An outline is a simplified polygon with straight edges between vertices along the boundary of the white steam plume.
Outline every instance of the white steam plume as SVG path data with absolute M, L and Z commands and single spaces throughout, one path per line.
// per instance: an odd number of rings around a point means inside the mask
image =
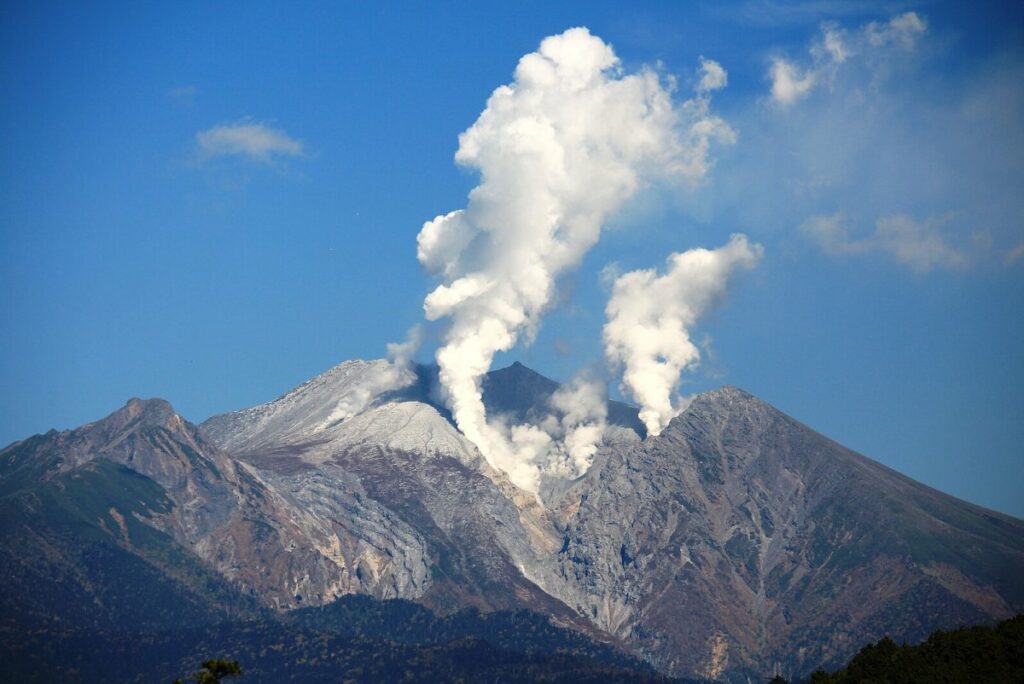
M 744 235 L 733 235 L 727 244 L 717 249 L 695 249 L 669 255 L 667 272 L 659 276 L 654 269 L 632 271 L 617 277 L 606 310 L 607 322 L 604 328 L 605 353 L 610 363 L 623 366 L 623 389 L 641 406 L 640 417 L 650 436 L 656 436 L 684 408 L 678 399 L 674 400 L 682 371 L 697 366 L 700 358 L 699 350 L 690 337 L 690 328 L 724 294 L 729 276 L 736 268 L 753 268 L 762 255 L 762 246 L 748 242 Z
M 410 329 L 405 341 L 400 343 L 389 343 L 387 347 L 388 357 L 387 362 L 377 361 L 358 381 L 353 383 L 324 422 L 322 427 L 330 426 L 340 420 L 345 420 L 361 412 L 369 406 L 373 400 L 385 392 L 405 387 L 415 382 L 415 375 L 411 369 L 412 359 L 421 342 L 423 329 L 418 325 Z
M 678 177 L 696 181 L 709 169 L 709 140 L 731 141 L 735 135 L 725 122 L 709 113 L 709 92 L 725 84 L 725 71 L 706 59 L 695 98 L 676 106 L 671 99 L 672 82 L 665 84 L 652 69 L 624 75 L 612 48 L 583 27 L 544 39 L 538 51 L 521 58 L 512 84 L 496 88 L 475 124 L 460 135 L 456 162 L 480 171 L 482 183 L 470 192 L 467 207 L 425 223 L 418 237 L 418 260 L 443 283 L 427 296 L 424 306 L 427 319 L 450 318 L 451 325 L 437 356 L 444 395 L 457 425 L 490 462 L 523 488 L 534 489 L 536 468 L 522 463 L 537 456 L 544 432 L 524 425 L 507 431 L 487 423 L 479 378 L 490 369 L 494 353 L 512 348 L 523 334 L 530 342 L 553 297 L 558 276 L 576 265 L 599 238 L 602 223 L 649 179 Z
M 588 372 L 578 374 L 568 382 L 560 386 L 550 398 L 550 404 L 553 411 L 542 423 L 542 428 L 555 440 L 542 471 L 570 478 L 578 477 L 588 470 L 603 438 L 607 424 L 607 388 L 605 383 L 592 377 Z

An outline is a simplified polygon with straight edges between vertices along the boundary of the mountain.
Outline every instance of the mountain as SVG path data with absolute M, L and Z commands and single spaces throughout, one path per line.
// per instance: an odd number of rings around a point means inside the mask
M 1024 522 L 958 500 L 913 481 L 835 443 L 739 389 L 728 387 L 701 395 L 661 435 L 597 464 L 560 504 L 568 514 L 560 568 L 577 590 L 573 607 L 592 616 L 598 627 L 624 638 L 665 672 L 696 672 L 713 679 L 737 670 L 761 674 L 778 668 L 788 676 L 803 676 L 818 666 L 844 663 L 859 644 L 888 634 L 901 640 L 918 641 L 937 628 L 985 622 L 1015 614 L 1024 606 Z
M 86 501 L 82 513 L 91 521 L 99 520 L 128 550 L 135 548 L 134 529 L 160 535 L 161 543 L 185 549 L 219 577 L 266 606 L 283 609 L 299 606 L 303 595 L 318 593 L 318 603 L 355 592 L 387 597 L 413 592 L 407 585 L 426 579 L 423 551 L 411 529 L 373 500 L 360 500 L 360 492 L 315 476 L 303 478 L 291 489 L 274 487 L 258 469 L 225 453 L 174 412 L 166 401 L 132 399 L 121 409 L 102 420 L 71 431 L 49 433 L 12 445 L 0 452 L 0 493 L 6 494 L 2 503 L 21 511 L 5 517 L 4 545 L 23 534 L 37 536 L 36 525 L 29 523 L 39 491 L 30 487 L 40 481 L 57 500 L 70 484 L 93 472 L 108 478 L 112 492 L 124 488 L 123 480 L 130 475 L 143 476 L 150 497 L 118 506 L 117 496 Z M 306 509 L 295 501 L 306 490 L 329 490 L 317 509 Z M 359 576 L 360 567 L 374 568 L 372 583 Z M 55 542 L 52 546 L 58 554 L 64 546 Z M 81 485 L 83 498 L 92 495 Z
M 634 407 L 609 401 L 609 435 L 585 476 L 543 485 L 538 496 L 518 489 L 457 431 L 439 398 L 435 367 L 396 368 L 384 361 L 351 361 L 332 369 L 273 401 L 191 426 L 161 400 L 134 401 L 108 418 L 72 431 L 37 436 L 0 450 L 0 504 L 3 508 L 3 608 L 9 625 L 62 617 L 59 601 L 34 597 L 31 586 L 60 586 L 74 606 L 100 605 L 112 622 L 150 619 L 147 609 L 108 599 L 107 564 L 126 562 L 124 573 L 151 573 L 164 622 L 224 620 L 269 610 L 279 615 L 331 604 L 347 594 L 414 601 L 444 616 L 469 608 L 491 611 L 531 610 L 612 647 L 636 653 L 667 675 L 741 681 L 779 671 L 791 678 L 845 662 L 865 643 L 888 634 L 899 640 L 918 641 L 935 629 L 990 622 L 1024 610 L 1024 522 L 944 495 L 838 445 L 740 389 L 727 387 L 700 395 L 658 437 L 645 437 Z M 520 421 L 546 416 L 558 384 L 519 364 L 489 373 L 482 388 L 489 413 Z M 70 542 L 75 524 L 88 527 L 90 534 Z
M 243 659 L 250 681 L 378 681 L 399 679 L 413 671 L 417 682 L 459 677 L 495 681 L 665 681 L 617 648 L 550 624 L 547 615 L 461 610 L 441 619 L 415 604 L 355 597 L 422 596 L 418 581 L 429 568 L 416 553 L 422 540 L 394 514 L 375 503 L 358 484 L 327 480 L 300 467 L 291 479 L 271 470 L 269 476 L 218 448 L 162 400 L 132 400 L 107 418 L 74 430 L 38 435 L 0 450 L 0 679 L 15 681 L 164 681 L 196 669 L 201 658 L 227 654 Z M 298 503 L 299 496 L 311 502 L 309 509 Z M 302 609 L 303 601 L 323 609 Z
M 232 467 L 225 456 L 218 465 L 197 451 L 202 439 L 177 416 L 166 402 L 133 400 L 105 420 L 71 431 L 42 434 L 7 447 L 0 454 L 0 601 L 5 627 L 71 629 L 123 623 L 151 626 L 203 621 L 253 608 L 257 604 L 239 593 L 229 580 L 200 560 L 190 549 L 207 521 L 231 510 L 215 484 L 222 469 Z M 141 595 L 130 589 L 144 583 L 149 591 Z M 225 606 L 224 610 L 210 610 L 209 605 Z
M 516 361 L 509 367 L 492 371 L 485 376 L 482 384 L 484 402 L 489 416 L 504 416 L 510 418 L 510 423 L 538 422 L 550 412 L 549 399 L 560 388 L 558 383 L 526 367 Z M 646 431 L 635 407 L 616 401 L 608 401 L 608 424 L 634 432 L 638 436 L 646 435 Z M 436 372 L 436 368 L 419 368 L 420 375 L 426 376 L 429 381 L 435 381 L 436 375 L 427 375 Z

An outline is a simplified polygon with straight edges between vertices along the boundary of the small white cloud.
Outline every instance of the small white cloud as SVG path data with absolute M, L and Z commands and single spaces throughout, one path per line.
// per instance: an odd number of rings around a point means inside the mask
M 610 290 L 614 284 L 615 280 L 621 275 L 621 265 L 617 261 L 606 264 L 599 273 L 599 281 L 601 285 Z
M 958 270 L 966 267 L 969 261 L 965 253 L 949 244 L 943 235 L 941 229 L 948 219 L 935 218 L 920 222 L 904 214 L 898 214 L 883 216 L 878 218 L 873 235 L 860 239 L 851 238 L 842 213 L 831 215 L 813 216 L 800 227 L 802 233 L 817 244 L 826 253 L 832 255 L 857 255 L 872 252 L 882 252 L 918 273 L 924 273 L 940 268 Z
M 706 59 L 702 56 L 700 59 L 700 78 L 696 90 L 699 93 L 706 93 L 723 88 L 727 85 L 728 79 L 727 71 L 717 62 L 713 60 Z
M 800 73 L 799 68 L 781 58 L 777 58 L 772 62 L 771 72 L 772 86 L 771 93 L 774 100 L 783 105 L 789 105 L 808 92 L 814 85 L 816 77 L 814 72 Z
M 264 124 L 243 120 L 238 122 L 218 125 L 195 134 L 201 160 L 207 160 L 222 157 L 243 157 L 256 162 L 268 163 L 279 157 L 298 157 L 303 154 L 304 146 L 302 142 L 291 137 L 282 130 L 272 128 Z

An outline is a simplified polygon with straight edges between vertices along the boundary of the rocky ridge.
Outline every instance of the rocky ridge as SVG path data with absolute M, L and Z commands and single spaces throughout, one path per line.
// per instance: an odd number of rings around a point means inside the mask
M 791 677 L 846 660 L 863 643 L 886 634 L 913 641 L 937 628 L 989 621 L 1024 610 L 1024 523 L 934 491 L 829 440 L 740 389 L 728 387 L 701 395 L 657 437 L 644 439 L 633 407 L 609 403 L 610 436 L 589 471 L 577 480 L 548 483 L 540 498 L 517 489 L 456 431 L 436 394 L 436 370 L 422 366 L 399 372 L 384 361 L 344 363 L 267 404 L 215 417 L 196 427 L 179 418 L 165 401 L 134 401 L 108 418 L 72 431 L 36 436 L 0 451 L 0 493 L 26 477 L 56 478 L 98 462 L 113 462 L 149 478 L 165 491 L 170 505 L 135 518 L 165 533 L 241 591 L 277 611 L 329 603 L 344 593 L 412 599 L 436 610 L 527 608 L 641 655 L 665 673 L 735 681 L 779 671 Z M 518 364 L 489 374 L 483 388 L 489 412 L 527 420 L 545 412 L 557 384 Z M 104 524 L 116 535 L 118 521 L 109 514 Z

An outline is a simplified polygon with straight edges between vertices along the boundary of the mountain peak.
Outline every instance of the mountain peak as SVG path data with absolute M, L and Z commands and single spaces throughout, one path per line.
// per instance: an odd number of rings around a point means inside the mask
M 107 417 L 104 421 L 128 423 L 137 421 L 145 425 L 165 425 L 178 416 L 169 402 L 161 398 L 141 399 L 143 398 L 134 397 L 129 399 L 123 407 Z
M 135 415 L 140 415 L 144 413 L 157 413 L 161 414 L 174 413 L 174 409 L 168 401 L 161 398 L 156 398 L 144 399 L 137 397 L 132 397 L 126 403 L 122 410 L 125 410 Z
M 506 367 L 489 371 L 485 377 L 499 379 L 503 381 L 513 380 L 538 382 L 554 386 L 558 386 L 557 382 L 532 369 L 518 361 L 516 361 Z
M 374 405 L 383 395 L 392 400 L 405 396 L 417 385 L 418 373 L 413 369 L 397 368 L 385 359 L 359 360 L 344 362 L 316 376 L 272 401 L 234 412 L 211 417 L 201 425 L 205 435 L 223 448 L 243 452 L 285 440 L 297 439 L 307 441 L 319 439 L 321 434 Z
M 724 385 L 720 387 L 702 392 L 694 396 L 688 408 L 683 412 L 716 407 L 724 408 L 737 403 L 742 404 L 752 403 L 769 405 L 758 397 L 735 385 Z
M 557 382 L 540 374 L 517 361 L 510 366 L 488 372 L 482 380 L 483 397 L 488 413 L 492 415 L 503 414 L 513 416 L 519 422 L 528 421 L 531 410 L 546 410 L 550 396 L 560 387 Z
M 103 436 L 100 440 L 108 443 L 118 439 L 122 436 L 143 429 L 157 427 L 176 433 L 186 430 L 185 422 L 175 411 L 169 402 L 161 398 L 142 399 L 134 396 L 121 408 L 99 421 L 83 427 Z
M 735 385 L 727 384 L 704 392 L 699 395 L 700 396 L 738 398 L 756 398 L 755 396 L 743 389 Z

